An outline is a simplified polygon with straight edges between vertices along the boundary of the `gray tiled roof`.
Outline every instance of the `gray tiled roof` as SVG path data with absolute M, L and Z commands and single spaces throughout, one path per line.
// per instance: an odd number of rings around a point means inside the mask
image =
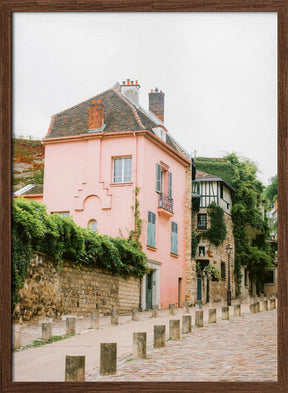
M 120 93 L 119 87 L 116 86 L 112 88 L 61 112 L 53 116 L 48 133 L 45 138 L 49 139 L 51 138 L 68 137 L 86 134 L 90 134 L 88 129 L 89 105 L 95 100 L 101 99 L 104 109 L 104 119 L 105 127 L 103 133 L 124 132 L 143 130 L 147 130 L 154 134 L 152 128 L 163 125 L 160 119 L 158 122 L 156 116 L 151 115 L 142 108 L 134 104 L 128 99 Z M 183 150 L 171 136 L 167 134 L 166 144 L 188 159 L 191 157 Z

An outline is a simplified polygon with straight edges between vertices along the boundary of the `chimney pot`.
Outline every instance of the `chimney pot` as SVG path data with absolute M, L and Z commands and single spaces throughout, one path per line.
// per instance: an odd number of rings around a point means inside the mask
M 165 95 L 161 89 L 160 93 L 157 86 L 154 91 L 152 89 L 149 95 L 149 111 L 150 111 L 159 118 L 162 123 L 164 123 L 164 97 Z
M 137 81 L 136 79 L 135 84 L 138 85 L 138 80 Z
M 104 107 L 102 103 L 101 102 L 101 98 L 97 100 L 98 105 L 95 105 L 96 103 L 94 99 L 92 105 L 89 106 L 88 125 L 88 129 L 90 130 L 101 129 L 103 125 L 104 119 Z
M 94 100 L 91 102 L 94 104 L 96 104 L 96 101 Z

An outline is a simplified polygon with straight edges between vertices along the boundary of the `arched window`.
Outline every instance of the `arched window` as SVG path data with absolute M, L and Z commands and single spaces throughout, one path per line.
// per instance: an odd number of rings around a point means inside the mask
M 97 231 L 98 224 L 96 220 L 95 219 L 91 219 L 88 223 L 88 227 L 95 232 Z

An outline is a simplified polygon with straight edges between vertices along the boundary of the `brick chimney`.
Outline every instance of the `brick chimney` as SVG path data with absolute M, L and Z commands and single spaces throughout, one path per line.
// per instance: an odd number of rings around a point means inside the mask
M 88 129 L 91 130 L 101 130 L 104 124 L 104 107 L 102 103 L 101 104 L 101 99 L 98 99 L 97 104 L 95 100 L 93 100 L 92 104 L 89 105 L 89 125 Z
M 139 105 L 139 94 L 140 86 L 137 79 L 135 82 L 130 80 L 131 79 L 127 79 L 127 80 L 122 82 L 122 85 L 120 85 L 120 90 L 122 94 L 135 104 L 138 105 Z
M 149 94 L 149 110 L 153 113 L 160 119 L 163 124 L 164 122 L 164 98 L 165 94 L 160 90 L 159 92 L 157 86 L 153 92 L 153 88 Z

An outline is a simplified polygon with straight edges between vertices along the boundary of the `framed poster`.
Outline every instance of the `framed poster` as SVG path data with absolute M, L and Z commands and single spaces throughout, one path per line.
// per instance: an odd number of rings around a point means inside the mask
M 1 64 L 1 113 L 1 247 L 2 261 L 1 266 L 2 342 L 2 390 L 19 392 L 72 391 L 224 391 L 287 391 L 287 324 L 285 315 L 287 306 L 287 249 L 287 186 L 286 182 L 287 160 L 287 7 L 286 1 L 216 1 L 210 2 L 186 1 L 174 2 L 169 0 L 164 3 L 159 1 L 123 2 L 69 2 L 41 1 L 36 3 L 23 1 L 1 2 Z M 181 147 L 192 157 L 202 156 L 219 157 L 234 152 L 242 154 L 255 162 L 262 172 L 260 180 L 267 185 L 269 179 L 277 173 L 276 158 L 278 154 L 279 193 L 278 198 L 278 308 L 277 312 L 278 346 L 277 377 L 263 378 L 240 375 L 236 368 L 231 370 L 229 344 L 219 361 L 227 368 L 217 380 L 203 370 L 202 374 L 188 367 L 189 353 L 185 352 L 185 340 L 179 346 L 179 353 L 167 351 L 164 363 L 159 354 L 137 363 L 122 361 L 121 372 L 123 377 L 99 378 L 92 370 L 84 383 L 61 383 L 59 379 L 39 380 L 16 379 L 17 369 L 11 370 L 11 224 L 11 165 L 12 155 L 11 136 L 41 139 L 48 139 L 48 128 L 54 132 L 50 117 L 114 87 L 117 82 L 120 87 L 141 86 L 140 106 L 148 109 L 148 92 L 155 94 L 163 89 L 165 97 L 165 126 Z M 114 179 L 129 176 L 129 156 L 113 156 Z M 177 232 L 182 228 L 173 221 L 171 237 L 171 261 L 177 261 Z M 156 218 L 151 213 L 147 217 L 147 230 L 150 244 L 147 252 L 154 252 L 153 230 Z M 145 300 L 147 305 L 152 301 L 147 294 L 156 281 L 159 266 L 150 262 L 155 275 L 147 277 Z M 167 171 L 167 194 L 171 192 L 173 182 L 168 167 L 161 161 L 163 178 L 159 177 L 159 188 Z M 177 280 L 177 298 L 185 296 L 183 283 Z M 101 229 L 101 222 L 91 216 L 91 230 Z M 130 368 L 138 373 L 139 380 L 124 373 Z M 43 345 L 37 356 L 48 356 Z M 199 357 L 199 370 L 208 361 Z M 31 363 L 35 373 L 37 363 L 34 359 Z M 210 348 L 203 346 L 202 353 L 209 352 Z M 193 342 L 187 344 L 193 354 Z M 195 332 L 194 337 L 201 341 L 201 337 Z M 165 378 L 165 366 L 168 371 Z M 155 290 L 155 297 L 160 296 Z

